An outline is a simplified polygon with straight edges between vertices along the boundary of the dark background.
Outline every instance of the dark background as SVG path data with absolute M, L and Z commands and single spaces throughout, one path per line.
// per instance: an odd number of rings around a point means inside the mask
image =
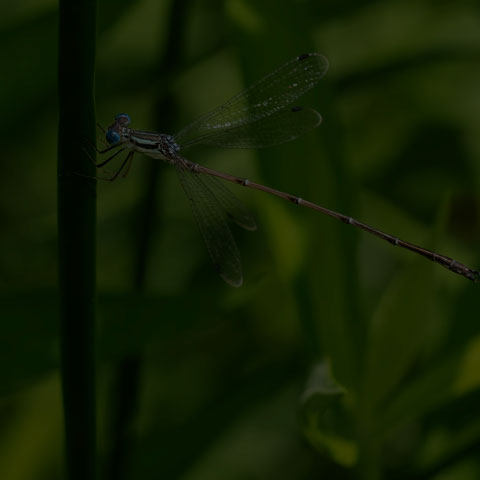
M 127 179 L 98 184 L 98 426 L 102 479 L 166 479 L 210 480 L 347 478 L 378 479 L 480 479 L 480 361 L 479 286 L 417 256 L 319 214 L 265 194 L 231 186 L 256 217 L 259 228 L 254 234 L 232 227 L 242 254 L 244 286 L 237 290 L 226 285 L 216 275 L 172 167 L 138 156 Z M 171 133 L 300 53 L 317 51 L 329 58 L 330 69 L 323 81 L 299 103 L 319 109 L 324 120 L 320 128 L 289 144 L 261 151 L 205 150 L 188 158 L 290 192 L 479 268 L 480 91 L 480 6 L 473 0 L 326 1 L 300 0 L 158 1 L 99 1 L 96 98 L 98 122 L 108 126 L 116 113 L 129 112 L 134 127 Z M 11 480 L 62 478 L 62 415 L 58 368 L 56 201 L 56 84 L 57 14 L 54 1 L 22 1 L 3 5 L 0 26 L 1 79 L 0 84 L 0 137 L 2 146 L 0 264 L 0 478 Z M 338 383 L 331 383 L 329 369 Z

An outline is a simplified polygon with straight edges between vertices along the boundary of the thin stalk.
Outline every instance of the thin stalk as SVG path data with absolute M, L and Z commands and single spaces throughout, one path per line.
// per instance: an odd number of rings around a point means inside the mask
M 119 362 L 114 375 L 114 410 L 112 416 L 111 435 L 112 443 L 108 467 L 107 478 L 118 480 L 128 477 L 128 458 L 131 445 L 131 435 L 136 412 L 138 407 L 141 382 L 142 358 L 140 354 L 132 354 Z M 135 258 L 133 272 L 133 291 L 141 294 L 145 287 L 148 264 L 151 254 L 154 229 L 159 229 L 161 221 L 156 208 L 162 176 L 162 164 L 157 160 L 148 159 L 144 185 L 144 195 L 132 220 L 132 230 L 134 234 L 134 246 Z M 164 50 L 160 54 L 158 60 L 158 76 L 160 80 L 178 70 L 182 56 L 186 31 L 185 23 L 188 17 L 189 0 L 177 0 L 171 3 L 168 23 L 169 27 Z M 167 90 L 163 85 L 154 101 L 155 109 L 154 113 L 156 126 L 163 131 L 171 131 L 176 111 Z
M 61 355 L 61 372 L 65 429 L 66 467 L 68 480 L 96 479 L 95 358 L 94 354 L 95 324 L 95 232 L 96 216 L 95 181 L 85 179 L 95 175 L 95 168 L 83 149 L 86 141 L 95 143 L 94 75 L 96 16 L 96 0 L 81 0 L 77 1 L 59 0 L 59 54 L 58 59 L 59 117 L 58 140 L 58 218 Z

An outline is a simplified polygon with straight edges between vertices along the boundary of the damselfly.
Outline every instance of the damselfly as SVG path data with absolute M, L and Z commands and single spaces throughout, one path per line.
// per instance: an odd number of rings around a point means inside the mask
M 126 114 L 118 114 L 106 133 L 106 140 L 110 146 L 98 153 L 115 152 L 96 166 L 101 168 L 119 154 L 127 152 L 120 167 L 111 180 L 128 171 L 135 151 L 174 165 L 180 182 L 189 200 L 195 217 L 216 270 L 227 283 L 238 288 L 242 283 L 242 270 L 239 252 L 227 221 L 231 220 L 247 230 L 256 230 L 255 222 L 242 204 L 219 179 L 225 180 L 250 188 L 263 191 L 318 211 L 361 229 L 393 244 L 417 253 L 442 266 L 473 281 L 480 281 L 480 273 L 452 259 L 395 237 L 354 219 L 293 195 L 191 162 L 182 155 L 183 151 L 193 146 L 213 146 L 233 148 L 258 148 L 276 145 L 292 140 L 320 125 L 322 119 L 320 114 L 313 109 L 291 105 L 301 96 L 315 86 L 326 73 L 328 66 L 327 59 L 318 53 L 301 55 L 280 67 L 222 105 L 191 123 L 174 136 L 130 129 L 130 117 Z

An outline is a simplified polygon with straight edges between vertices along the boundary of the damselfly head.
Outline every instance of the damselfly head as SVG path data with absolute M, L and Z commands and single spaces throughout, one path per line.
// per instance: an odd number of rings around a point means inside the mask
M 114 145 L 118 143 L 122 140 L 122 134 L 130 123 L 130 119 L 129 115 L 124 113 L 120 113 L 115 116 L 115 121 L 108 129 L 106 133 L 106 140 L 110 145 Z

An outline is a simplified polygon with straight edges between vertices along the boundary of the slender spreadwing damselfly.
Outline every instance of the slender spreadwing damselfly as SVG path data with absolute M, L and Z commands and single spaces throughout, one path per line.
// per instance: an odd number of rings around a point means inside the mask
M 359 221 L 293 195 L 232 175 L 208 168 L 183 158 L 183 151 L 195 146 L 213 146 L 231 148 L 258 148 L 276 145 L 292 140 L 320 125 L 322 119 L 320 114 L 312 109 L 292 105 L 297 99 L 315 86 L 325 74 L 328 68 L 328 61 L 321 54 L 313 53 L 299 56 L 280 67 L 222 105 L 191 123 L 174 136 L 129 128 L 130 118 L 127 114 L 118 114 L 106 133 L 107 148 L 97 151 L 101 154 L 113 152 L 107 159 L 98 163 L 96 167 L 103 167 L 115 157 L 126 151 L 119 170 L 109 180 L 114 180 L 121 174 L 125 177 L 136 151 L 166 162 L 175 167 L 180 182 L 189 200 L 195 217 L 214 265 L 220 276 L 229 284 L 237 287 L 242 284 L 242 270 L 239 252 L 228 224 L 229 219 L 248 231 L 257 229 L 254 220 L 242 204 L 219 179 L 272 194 L 285 199 L 295 204 L 307 207 L 352 225 L 391 243 L 421 255 L 446 268 L 473 281 L 480 281 L 480 273 L 448 257 L 402 240 Z

